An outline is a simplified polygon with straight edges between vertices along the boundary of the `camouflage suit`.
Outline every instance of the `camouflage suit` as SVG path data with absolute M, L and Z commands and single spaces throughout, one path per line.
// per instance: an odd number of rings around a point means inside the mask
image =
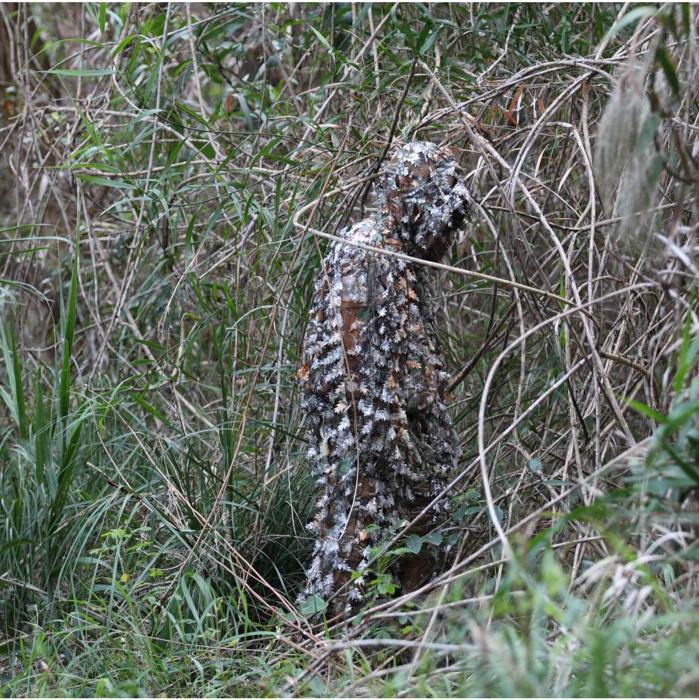
M 466 213 L 468 194 L 456 164 L 449 152 L 432 144 L 415 142 L 394 150 L 379 176 L 378 194 L 379 212 L 340 233 L 349 244 L 335 242 L 330 246 L 319 273 L 304 344 L 304 364 L 300 371 L 311 446 L 309 455 L 320 492 L 315 521 L 309 526 L 317 536 L 315 555 L 309 570 L 305 593 L 331 600 L 330 613 L 347 615 L 362 598 L 366 577 L 350 575 L 366 569 L 370 549 L 388 529 L 413 518 L 444 489 L 460 458 L 458 440 L 445 404 L 445 390 L 449 377 L 440 353 L 430 284 L 431 268 L 350 245 L 355 241 L 429 260 L 441 260 Z M 403 557 L 394 568 L 404 592 L 423 584 L 435 566 L 434 553 L 424 552 L 421 556 Z M 444 500 L 433 506 L 415 531 L 420 532 L 444 518 L 448 508 Z

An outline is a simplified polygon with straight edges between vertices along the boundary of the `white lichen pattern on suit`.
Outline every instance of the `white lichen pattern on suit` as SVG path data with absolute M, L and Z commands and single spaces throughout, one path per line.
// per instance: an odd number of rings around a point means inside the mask
M 315 595 L 330 601 L 330 613 L 348 615 L 363 598 L 370 549 L 389 529 L 412 519 L 443 491 L 461 456 L 457 437 L 445 403 L 445 389 L 449 378 L 440 350 L 435 327 L 435 312 L 430 268 L 350 245 L 357 242 L 430 260 L 441 260 L 465 217 L 469 195 L 451 152 L 429 143 L 415 142 L 395 149 L 380 174 L 377 190 L 378 213 L 341 232 L 348 244 L 335 242 L 328 249 L 318 277 L 304 344 L 304 364 L 299 371 L 311 445 L 308 453 L 320 492 L 316 519 L 309 527 L 318 537 L 304 595 Z M 404 590 L 416 587 L 429 576 L 435 553 L 423 552 L 422 558 L 401 559 L 392 570 Z M 431 528 L 448 514 L 448 502 L 443 498 L 423 519 L 416 532 Z

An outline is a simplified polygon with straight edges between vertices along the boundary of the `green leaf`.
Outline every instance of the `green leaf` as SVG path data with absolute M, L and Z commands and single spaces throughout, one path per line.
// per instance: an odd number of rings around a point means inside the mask
M 66 436 L 64 439 L 66 444 L 62 456 L 57 479 L 57 486 L 55 495 L 50 507 L 49 532 L 54 533 L 59 524 L 59 520 L 67 500 L 69 490 L 72 484 L 77 464 L 76 456 L 80 442 L 80 437 L 83 424 L 86 417 L 86 411 L 82 410 L 77 420 L 65 429 Z
M 527 461 L 527 466 L 531 472 L 535 473 L 540 473 L 542 468 L 542 461 L 538 458 L 533 458 Z
M 699 472 L 691 465 L 686 462 L 672 445 L 666 440 L 664 436 L 661 436 L 662 447 L 667 453 L 692 481 L 694 484 L 699 485 Z
M 612 38 L 625 27 L 642 18 L 656 16 L 658 13 L 658 9 L 649 5 L 645 5 L 633 9 L 625 15 L 612 26 L 605 37 L 605 41 Z
M 134 35 L 128 35 L 121 40 L 112 51 L 111 56 L 114 57 L 117 55 L 129 44 L 136 38 Z
M 170 423 L 169 418 L 150 403 L 144 399 L 140 393 L 136 392 L 132 392 L 130 395 L 137 404 L 160 421 L 167 425 Z
M 107 8 L 106 3 L 102 2 L 103 3 L 99 3 L 99 9 L 98 20 L 100 31 L 103 35 L 106 27 L 106 12 Z
M 7 541 L 0 546 L 0 554 L 10 550 L 11 549 L 18 547 L 26 548 L 28 544 L 29 545 L 33 544 L 32 540 L 25 538 L 18 538 Z
M 436 531 L 429 534 L 423 537 L 424 541 L 437 546 L 441 544 L 443 540 L 443 535 L 441 531 Z
M 691 21 L 690 2 L 685 2 L 681 4 L 681 10 L 682 14 L 683 26 L 686 37 L 690 37 L 691 27 Z
M 653 140 L 662 119 L 657 113 L 653 112 L 647 116 L 642 125 L 637 137 L 635 147 L 635 154 L 640 155 Z
M 390 580 L 380 580 L 377 585 L 377 591 L 380 595 L 384 596 L 388 595 L 389 596 L 394 594 L 397 588 L 396 584 Z
M 667 418 L 663 427 L 667 435 L 678 428 L 683 426 L 689 419 L 694 417 L 696 413 L 699 414 L 699 399 L 695 399 L 680 404 L 672 409 Z
M 645 174 L 645 185 L 648 196 L 650 198 L 656 186 L 665 165 L 664 157 L 659 153 L 655 152 L 651 158 Z
M 321 43 L 324 46 L 332 53 L 335 53 L 333 49 L 330 45 L 325 37 L 318 31 L 313 27 L 309 27 L 311 31 Z
M 467 516 L 483 512 L 485 505 L 474 505 L 470 506 L 464 507 L 458 511 L 459 515 L 461 519 Z
M 45 485 L 46 466 L 49 462 L 50 456 L 50 443 L 51 423 L 44 402 L 44 392 L 41 377 L 41 372 L 37 369 L 35 385 L 35 399 L 34 414 L 32 424 L 34 438 L 35 452 L 35 460 L 36 474 L 38 482 Z
M 441 30 L 441 26 L 439 26 L 431 32 L 425 40 L 420 47 L 418 51 L 419 55 L 423 56 L 429 52 L 436 42 Z
M 664 72 L 670 86 L 675 97 L 679 97 L 680 91 L 680 85 L 675 66 L 674 61 L 672 57 L 667 50 L 665 46 L 660 46 L 656 51 L 656 59 Z
M 0 327 L 0 335 L 6 370 L 10 385 L 11 394 L 3 394 L 4 400 L 17 424 L 19 431 L 20 438 L 25 440 L 28 436 L 28 425 L 26 413 L 26 407 L 21 372 L 20 357 L 17 350 L 16 338 L 13 324 L 11 322 Z
M 633 399 L 627 399 L 626 403 L 636 411 L 641 414 L 652 419 L 661 424 L 665 423 L 667 419 L 664 415 L 655 410 L 643 403 Z
M 63 77 L 100 77 L 107 76 L 112 74 L 112 69 L 50 69 L 44 72 Z
M 62 328 L 63 339 L 62 346 L 62 357 L 59 381 L 59 415 L 62 420 L 66 420 L 69 410 L 71 379 L 71 363 L 72 347 L 76 320 L 78 273 L 78 260 L 79 252 L 78 241 L 75 245 L 68 300 L 64 313 Z
M 121 179 L 112 179 L 84 174 L 79 174 L 78 178 L 87 183 L 111 188 L 122 189 L 130 189 L 135 186 Z
M 327 602 L 318 596 L 314 595 L 311 595 L 305 599 L 300 606 L 299 611 L 305 616 L 307 616 L 324 613 L 328 606 Z
M 405 545 L 409 552 L 415 555 L 419 554 L 422 547 L 423 541 L 421 537 L 415 534 L 410 534 L 406 539 Z
M 690 317 L 688 316 L 685 322 L 683 330 L 682 342 L 678 353 L 677 370 L 673 382 L 673 387 L 677 393 L 681 390 L 684 380 L 694 363 L 699 352 L 699 333 L 695 334 L 694 338 L 690 338 Z

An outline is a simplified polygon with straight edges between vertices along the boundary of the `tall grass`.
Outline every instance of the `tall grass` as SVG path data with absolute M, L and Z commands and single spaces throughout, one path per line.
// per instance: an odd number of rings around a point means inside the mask
M 13 67 L 0 84 L 0 303 L 0 683 L 10 695 L 647 695 L 697 695 L 696 517 L 697 451 L 696 182 L 697 12 L 694 6 L 406 4 L 100 5 L 0 5 L 0 64 Z M 388 143 L 415 138 L 449 144 L 457 150 L 474 197 L 474 215 L 441 274 L 442 340 L 454 378 L 451 399 L 465 457 L 452 491 L 455 519 L 438 537 L 450 544 L 453 563 L 418 594 L 387 596 L 382 565 L 407 545 L 401 532 L 382 544 L 364 613 L 343 626 L 313 625 L 296 605 L 312 545 L 305 526 L 312 516 L 315 486 L 307 470 L 296 374 L 308 303 L 328 237 L 372 208 L 369 179 Z

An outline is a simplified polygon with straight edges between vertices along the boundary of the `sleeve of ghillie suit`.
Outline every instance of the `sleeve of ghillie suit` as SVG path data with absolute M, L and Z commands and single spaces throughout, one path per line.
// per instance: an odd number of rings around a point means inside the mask
M 311 527 L 317 535 L 316 549 L 305 592 L 331 601 L 330 613 L 343 613 L 361 600 L 365 585 L 364 574 L 372 545 L 389 529 L 414 518 L 442 491 L 458 459 L 457 439 L 443 400 L 447 379 L 437 345 L 429 303 L 417 294 L 430 286 L 418 284 L 421 271 L 397 258 L 336 243 L 328 252 L 318 281 L 305 341 L 305 363 L 301 369 L 305 409 L 310 425 L 310 456 L 320 491 L 317 518 Z M 371 218 L 345 232 L 346 240 L 380 244 L 390 250 L 400 246 Z M 393 571 L 405 590 L 424 582 L 429 562 L 423 557 L 401 562 L 403 571 Z M 443 501 L 427 511 L 421 526 L 428 528 L 447 513 Z
M 316 518 L 310 528 L 317 536 L 313 561 L 309 570 L 306 595 L 314 594 L 326 600 L 345 586 L 343 596 L 337 596 L 331 610 L 340 610 L 339 601 L 350 595 L 347 585 L 352 571 L 358 568 L 368 539 L 364 523 L 374 487 L 368 476 L 359 470 L 362 442 L 360 432 L 362 410 L 366 410 L 362 392 L 362 370 L 365 360 L 362 344 L 371 313 L 367 280 L 373 273 L 374 263 L 366 252 L 356 248 L 334 244 L 323 262 L 317 283 L 304 345 L 305 363 L 301 369 L 303 385 L 303 403 L 309 424 L 310 449 L 309 456 L 320 492 Z M 347 238 L 358 237 L 371 240 L 373 232 L 366 221 L 346 232 Z

